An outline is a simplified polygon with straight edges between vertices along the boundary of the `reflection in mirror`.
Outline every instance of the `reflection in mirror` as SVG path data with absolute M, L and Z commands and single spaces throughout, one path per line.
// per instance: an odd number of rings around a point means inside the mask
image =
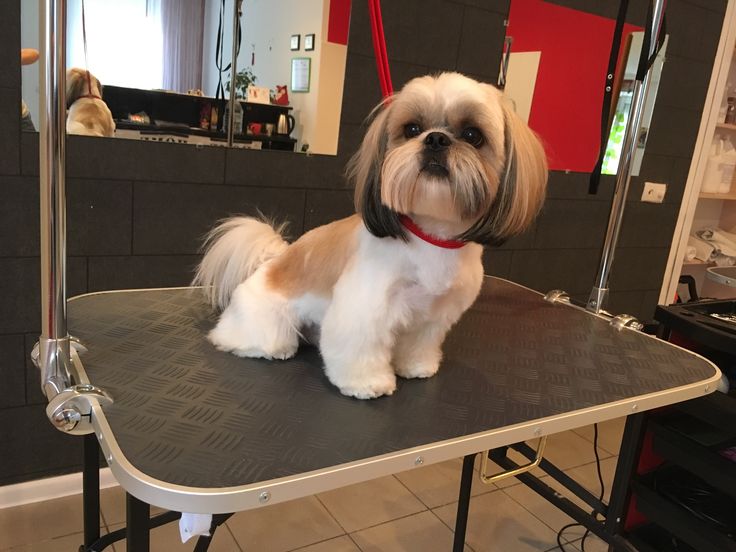
M 67 0 L 67 68 L 79 68 L 81 76 L 68 91 L 69 116 L 80 111 L 74 105 L 101 103 L 98 115 L 108 107 L 114 120 L 116 138 L 226 146 L 227 102 L 230 90 L 233 27 L 235 12 L 234 0 L 115 0 Z M 234 146 L 253 149 L 276 149 L 327 154 L 336 154 L 346 59 L 350 0 L 238 0 L 240 29 L 235 36 L 239 53 L 235 66 Z M 24 130 L 38 129 L 39 101 L 39 64 L 23 65 Z M 39 2 L 22 2 L 22 47 L 38 48 Z M 105 135 L 76 120 L 66 128 L 69 133 Z M 292 48 L 292 36 L 299 37 L 297 49 Z
M 602 174 L 616 174 L 620 159 L 624 133 L 628 120 L 631 104 L 635 79 L 641 50 L 644 32 L 633 32 L 622 39 L 625 64 L 624 71 L 618 71 L 618 81 L 614 88 L 619 90 L 617 103 L 610 122 L 610 132 L 602 168 Z M 645 98 L 640 129 L 637 140 L 637 147 L 631 165 L 631 175 L 638 176 L 640 169 L 653 113 L 668 41 L 667 35 L 663 44 L 650 70 L 652 74 L 650 84 Z
M 511 0 L 506 35 L 511 44 L 511 52 L 507 59 L 508 67 L 505 92 L 514 101 L 518 113 L 542 139 L 547 153 L 551 170 L 590 173 L 596 164 L 600 148 L 600 127 L 603 90 L 610 52 L 615 20 L 540 0 Z M 609 146 L 608 172 L 616 172 L 621 146 L 618 133 L 624 125 L 631 99 L 632 80 L 638 60 L 642 33 L 641 27 L 624 23 L 619 59 L 626 60 L 626 72 L 616 71 L 620 77 L 620 94 L 613 95 L 619 99 Z M 652 115 L 663 62 L 663 48 L 654 65 L 652 80 L 643 114 L 643 133 L 633 163 L 633 174 L 638 174 L 646 141 L 646 134 Z

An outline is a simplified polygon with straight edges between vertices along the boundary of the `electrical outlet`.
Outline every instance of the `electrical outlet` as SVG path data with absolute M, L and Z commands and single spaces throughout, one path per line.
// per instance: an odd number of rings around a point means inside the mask
M 662 203 L 666 193 L 667 185 L 662 183 L 645 182 L 641 200 L 643 202 L 658 203 Z

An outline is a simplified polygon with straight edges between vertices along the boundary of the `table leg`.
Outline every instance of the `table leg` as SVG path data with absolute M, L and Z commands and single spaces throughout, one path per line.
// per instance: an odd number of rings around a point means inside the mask
M 149 536 L 150 532 L 150 505 L 138 499 L 126 492 L 127 544 L 126 548 L 127 552 L 149 552 L 150 542 Z
M 463 552 L 464 548 L 472 483 L 474 467 L 475 453 L 464 457 L 463 462 L 456 520 L 454 538 L 453 552 Z
M 636 473 L 645 434 L 646 413 L 628 415 L 626 422 L 615 473 L 613 485 L 611 491 L 607 515 L 605 521 L 606 531 L 610 536 L 621 535 L 631 493 L 631 481 Z
M 95 433 L 84 435 L 83 448 L 83 454 L 84 458 L 83 469 L 83 513 L 84 535 L 84 544 L 85 548 L 89 547 L 100 538 L 100 527 L 99 520 L 100 512 L 99 475 L 99 447 Z

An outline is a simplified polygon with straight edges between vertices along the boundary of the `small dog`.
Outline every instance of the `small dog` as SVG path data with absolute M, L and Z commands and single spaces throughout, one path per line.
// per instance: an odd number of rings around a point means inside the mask
M 102 99 L 102 86 L 99 80 L 84 69 L 74 68 L 66 70 L 66 103 L 68 111 L 66 129 L 68 134 L 84 135 L 106 137 L 113 137 L 115 130 L 115 124 L 111 113 L 107 105 Z
M 475 300 L 483 283 L 482 244 L 497 244 L 525 230 L 537 215 L 546 192 L 547 166 L 543 148 L 531 130 L 516 116 L 507 99 L 495 88 L 454 72 L 413 79 L 397 94 L 377 107 L 362 145 L 348 165 L 348 175 L 355 186 L 356 215 L 311 230 L 289 245 L 270 224 L 248 217 L 230 218 L 210 232 L 194 283 L 202 286 L 213 306 L 223 311 L 209 338 L 217 348 L 239 356 L 286 360 L 296 353 L 301 332 L 311 327 L 319 329 L 319 345 L 328 379 L 345 395 L 366 399 L 394 393 L 397 378 L 429 378 L 438 371 L 445 334 Z

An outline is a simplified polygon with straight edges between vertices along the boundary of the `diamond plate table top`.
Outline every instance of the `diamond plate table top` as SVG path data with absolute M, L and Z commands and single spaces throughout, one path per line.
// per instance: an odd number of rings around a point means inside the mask
M 222 488 L 262 482 L 536 420 L 700 382 L 713 377 L 716 372 L 706 360 L 632 330 L 616 331 L 607 322 L 575 308 L 545 302 L 540 294 L 504 280 L 487 278 L 479 298 L 450 334 L 444 346 L 445 358 L 437 376 L 426 380 L 401 380 L 395 395 L 367 401 L 345 397 L 325 378 L 318 350 L 303 345 L 295 358 L 285 361 L 245 359 L 215 350 L 205 337 L 217 319 L 196 289 L 145 290 L 92 294 L 69 301 L 69 329 L 89 350 L 80 357 L 90 381 L 110 393 L 115 402 L 103 410 L 124 455 L 140 471 L 164 482 L 198 488 Z

